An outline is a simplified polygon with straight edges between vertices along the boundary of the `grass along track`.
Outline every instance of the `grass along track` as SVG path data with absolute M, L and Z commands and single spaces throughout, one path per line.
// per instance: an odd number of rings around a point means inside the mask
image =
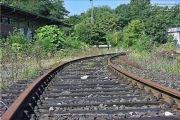
M 48 119 L 52 118 L 57 119 L 101 119 L 124 118 L 129 118 L 133 117 L 137 118 L 144 117 L 163 117 L 165 112 L 169 111 L 176 115 L 179 113 L 175 110 L 179 109 L 176 102 L 171 104 L 166 101 L 164 101 L 164 97 L 160 95 L 155 97 L 150 90 L 146 89 L 145 84 L 144 86 L 134 82 L 127 77 L 125 77 L 125 74 L 119 71 L 119 68 L 114 67 L 111 63 L 110 58 L 108 63 L 110 68 L 119 76 L 117 77 L 110 73 L 107 69 L 107 61 L 110 56 L 106 55 L 104 56 L 100 56 L 93 58 L 86 58 L 65 63 L 49 71 L 39 78 L 32 84 L 23 92 L 3 115 L 1 120 L 18 118 L 20 119 L 24 118 L 25 119 Z M 118 78 L 120 75 L 120 79 Z

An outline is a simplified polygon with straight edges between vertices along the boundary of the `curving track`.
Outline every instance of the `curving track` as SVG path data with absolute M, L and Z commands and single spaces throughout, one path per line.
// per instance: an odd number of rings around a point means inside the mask
M 168 89 L 155 83 L 149 83 L 138 77 L 118 68 L 111 62 L 112 56 L 115 54 L 111 54 L 107 55 L 95 56 L 76 60 L 68 62 L 55 68 L 49 71 L 42 76 L 36 80 L 24 91 L 1 117 L 2 120 L 17 119 L 17 120 L 24 119 L 29 119 L 33 120 L 40 119 L 46 120 L 53 119 L 63 120 L 61 119 L 70 120 L 87 120 L 100 119 L 98 120 L 107 119 L 118 119 L 123 118 L 128 120 L 128 118 L 152 120 L 158 119 L 169 120 L 176 120 L 179 118 L 171 117 L 164 117 L 168 110 L 169 111 L 178 117 L 179 111 L 179 101 L 180 93 L 172 89 Z M 121 53 L 120 55 L 125 55 L 125 53 Z M 114 71 L 109 73 L 109 70 Z M 126 74 L 128 74 L 128 78 Z M 151 117 L 153 118 L 146 118 Z

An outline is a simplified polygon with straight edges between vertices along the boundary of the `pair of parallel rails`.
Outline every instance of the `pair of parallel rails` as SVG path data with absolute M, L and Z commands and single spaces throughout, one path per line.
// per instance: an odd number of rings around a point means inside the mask
M 180 92 L 176 90 L 172 89 L 150 81 L 138 76 L 128 72 L 114 65 L 112 61 L 115 57 L 120 56 L 127 55 L 123 52 L 118 54 L 115 53 L 111 54 L 95 56 L 88 57 L 75 60 L 62 64 L 50 70 L 37 79 L 24 90 L 20 95 L 4 113 L 1 117 L 1 120 L 36 119 L 48 119 L 52 117 L 57 116 L 53 119 L 64 119 L 68 116 L 73 119 L 75 117 L 79 119 L 83 119 L 82 116 L 87 118 L 92 119 L 98 118 L 98 116 L 109 119 L 112 118 L 137 116 L 133 113 L 139 113 L 143 111 L 147 112 L 148 110 L 157 113 L 162 111 L 162 107 L 150 107 L 153 106 L 158 106 L 167 103 L 170 110 L 176 109 L 177 116 L 180 108 Z M 179 119 L 175 118 L 157 117 L 160 119 Z M 112 72 L 115 76 L 111 75 L 106 69 L 106 67 Z M 127 105 L 128 106 L 135 106 L 134 108 L 128 109 Z M 141 110 L 142 106 L 149 106 Z M 157 119 L 157 118 L 145 118 L 148 119 Z M 108 62 L 107 66 L 103 63 Z M 132 116 L 128 116 L 129 113 Z M 139 119 L 138 117 L 133 119 Z M 144 93 L 140 92 L 144 91 Z M 151 97 L 144 97 L 149 96 Z

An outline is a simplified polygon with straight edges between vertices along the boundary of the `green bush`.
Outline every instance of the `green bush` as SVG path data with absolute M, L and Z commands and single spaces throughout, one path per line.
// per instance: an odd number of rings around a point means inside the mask
M 64 35 L 61 29 L 59 28 L 57 27 L 59 26 L 53 25 L 45 25 L 47 26 L 40 27 L 40 28 L 36 30 L 36 33 L 35 38 L 37 39 L 36 43 L 37 41 L 43 51 L 46 52 L 54 53 L 57 50 L 64 48 L 65 44 L 65 40 Z
M 142 34 L 138 40 L 136 40 L 135 44 L 133 44 L 132 48 L 139 51 L 139 52 L 144 51 L 150 52 L 152 49 L 153 48 L 153 44 L 151 40 L 147 35 L 143 34 Z
M 80 41 L 84 42 L 91 45 L 102 44 L 106 44 L 105 33 L 106 32 L 102 30 L 97 26 L 99 25 L 88 23 L 86 23 L 83 22 L 78 24 L 75 27 L 75 33 L 78 37 Z
M 123 33 L 119 32 L 114 32 L 116 33 L 109 33 L 106 35 L 106 39 L 108 43 L 110 43 L 113 47 L 117 46 L 117 45 L 122 43 L 123 39 Z
M 72 33 L 68 36 L 66 36 L 66 42 L 65 40 L 66 48 L 75 49 L 79 49 L 85 45 L 85 43 L 84 43 L 77 39 L 79 38 L 73 33 Z
M 123 43 L 125 47 L 129 47 L 133 46 L 136 42 L 137 41 L 138 41 L 140 37 L 143 33 L 144 29 L 144 24 L 139 21 L 141 20 L 132 20 L 128 25 L 128 26 L 124 28 L 124 38 L 123 42 L 124 41 Z
M 18 54 L 16 55 L 21 55 L 29 53 L 30 50 L 32 46 L 32 42 L 31 41 L 33 40 L 28 40 L 24 35 L 24 34 L 19 31 L 15 28 L 13 32 L 8 35 L 5 41 L 7 43 L 4 43 L 6 47 L 8 45 L 11 49 L 13 53 Z M 9 51 L 10 53 L 10 50 Z
M 171 50 L 175 49 L 175 43 L 174 42 L 170 42 L 170 43 L 163 44 L 163 49 L 166 50 Z

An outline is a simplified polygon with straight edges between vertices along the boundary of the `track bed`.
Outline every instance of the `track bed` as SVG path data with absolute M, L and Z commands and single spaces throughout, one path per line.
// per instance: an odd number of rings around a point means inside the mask
M 120 77 L 109 71 L 110 67 L 108 65 L 108 58 L 113 55 L 103 55 L 101 56 L 91 57 L 83 59 L 76 60 L 72 62 L 69 62 L 46 73 L 34 82 L 25 90 L 2 116 L 2 120 L 10 119 L 20 119 L 24 120 L 28 119 L 35 120 L 77 120 L 108 120 L 112 119 L 116 120 L 127 120 L 131 119 L 138 120 L 178 120 L 178 118 L 173 117 L 165 117 L 165 113 L 168 111 L 175 115 L 176 115 L 178 109 L 174 109 L 169 103 L 165 102 L 159 97 L 155 97 L 152 92 L 148 92 L 140 88 L 136 84 L 129 82 L 125 82 L 127 78 Z M 11 116 L 9 119 L 7 115 Z

